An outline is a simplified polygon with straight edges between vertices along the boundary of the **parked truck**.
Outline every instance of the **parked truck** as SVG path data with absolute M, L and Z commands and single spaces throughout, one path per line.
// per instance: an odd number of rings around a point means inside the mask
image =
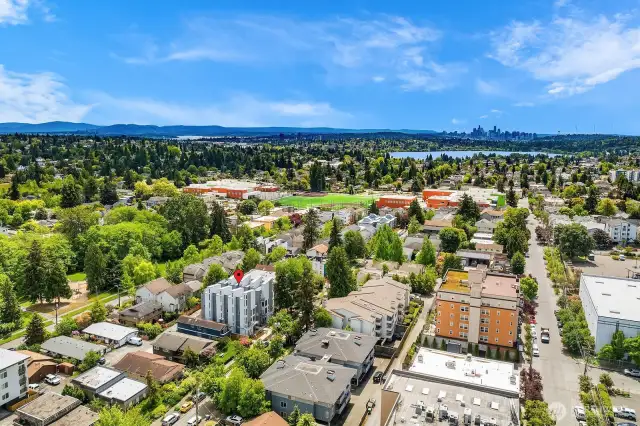
M 540 339 L 541 342 L 544 343 L 549 343 L 550 339 L 550 335 L 549 328 L 541 328 Z

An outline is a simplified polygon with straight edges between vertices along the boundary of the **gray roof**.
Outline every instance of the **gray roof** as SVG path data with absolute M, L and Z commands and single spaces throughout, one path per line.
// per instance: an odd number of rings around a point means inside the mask
M 626 278 L 610 277 L 590 275 L 582 274 L 580 294 L 582 300 L 590 299 L 598 316 L 633 322 L 640 322 L 640 281 Z
M 79 406 L 53 423 L 48 426 L 91 426 L 97 422 L 99 417 L 99 414 L 91 410 L 85 406 Z
M 215 344 L 212 340 L 177 332 L 166 331 L 160 335 L 154 343 L 154 347 L 156 347 L 166 351 L 170 351 L 174 352 L 179 351 L 184 351 L 187 347 L 191 348 L 194 352 L 199 353 L 208 346 Z
M 143 317 L 161 309 L 161 305 L 155 302 L 151 301 L 146 301 L 132 306 L 128 308 L 121 311 L 120 314 L 122 316 Z
M 22 419 L 40 421 L 47 424 L 58 419 L 68 412 L 81 405 L 81 401 L 71 396 L 64 396 L 58 393 L 51 392 L 47 392 L 30 402 L 24 405 L 17 410 L 18 416 Z
M 305 401 L 321 402 L 327 404 L 334 404 L 345 390 L 350 386 L 351 380 L 358 372 L 354 369 L 320 361 L 311 361 L 307 358 L 290 355 L 273 364 L 260 376 L 266 390 Z
M 378 338 L 369 335 L 337 329 L 325 328 L 320 328 L 306 333 L 297 341 L 294 353 L 306 356 L 313 356 L 319 359 L 326 355 L 330 355 L 332 360 L 339 360 L 345 362 L 363 363 L 374 347 Z
M 125 377 L 125 373 L 110 368 L 99 366 L 97 366 L 81 374 L 73 379 L 72 383 L 81 385 L 89 389 L 97 389 L 115 379 L 119 376 Z
M 123 326 L 106 322 L 99 322 L 91 325 L 84 329 L 83 333 L 115 341 L 119 341 L 132 334 L 137 334 L 137 329 Z
M 30 356 L 14 351 L 8 351 L 10 350 L 0 348 L 0 370 L 16 364 L 23 361 L 27 360 Z
M 487 260 L 491 260 L 492 256 L 492 253 L 488 252 L 472 250 L 457 250 L 456 255 L 463 258 L 476 259 Z
M 87 353 L 91 351 L 103 354 L 107 350 L 105 346 L 100 345 L 65 336 L 57 336 L 46 341 L 41 345 L 41 349 L 50 353 L 57 354 L 67 358 L 71 358 L 82 361 L 85 357 Z
M 146 389 L 147 385 L 141 382 L 127 378 L 124 378 L 100 393 L 99 396 L 108 399 L 123 402 L 127 401 Z

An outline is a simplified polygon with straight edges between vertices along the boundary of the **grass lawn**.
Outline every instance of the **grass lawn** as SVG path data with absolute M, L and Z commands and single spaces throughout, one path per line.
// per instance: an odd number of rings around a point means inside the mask
M 497 207 L 503 207 L 506 205 L 506 201 L 505 196 L 501 195 L 499 195 L 497 201 Z
M 73 274 L 67 275 L 67 279 L 72 282 L 82 281 L 86 280 L 86 274 L 83 272 L 78 272 Z
M 315 197 L 316 196 L 291 196 L 280 199 L 279 202 L 282 205 L 286 205 L 301 208 L 306 208 L 314 206 L 337 204 L 368 204 L 376 197 L 361 195 L 356 195 L 333 193 L 328 193 L 327 195 Z

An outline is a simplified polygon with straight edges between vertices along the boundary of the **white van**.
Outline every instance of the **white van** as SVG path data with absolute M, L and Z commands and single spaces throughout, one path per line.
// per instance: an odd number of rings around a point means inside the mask
M 195 426 L 199 424 L 202 420 L 203 419 L 202 416 L 194 416 L 188 420 L 187 425 L 188 426 Z
M 142 346 L 142 340 L 140 337 L 134 336 L 132 337 L 130 337 L 127 341 L 129 344 L 137 346 Z

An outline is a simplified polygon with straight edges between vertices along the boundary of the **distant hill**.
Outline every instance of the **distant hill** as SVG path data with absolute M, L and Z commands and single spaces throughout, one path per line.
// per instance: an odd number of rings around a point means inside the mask
M 309 128 L 289 127 L 258 127 L 252 128 L 212 126 L 159 126 L 151 125 L 119 124 L 104 126 L 83 123 L 57 122 L 52 122 L 35 124 L 19 123 L 0 123 L 0 134 L 17 133 L 34 133 L 94 135 L 103 136 L 118 136 L 122 135 L 148 137 L 168 137 L 191 136 L 209 137 L 220 136 L 252 136 L 302 133 L 307 134 L 330 134 L 351 133 L 355 134 L 370 133 L 432 134 L 437 132 L 430 130 L 415 130 L 403 129 L 399 130 L 381 129 L 344 129 L 324 127 Z

